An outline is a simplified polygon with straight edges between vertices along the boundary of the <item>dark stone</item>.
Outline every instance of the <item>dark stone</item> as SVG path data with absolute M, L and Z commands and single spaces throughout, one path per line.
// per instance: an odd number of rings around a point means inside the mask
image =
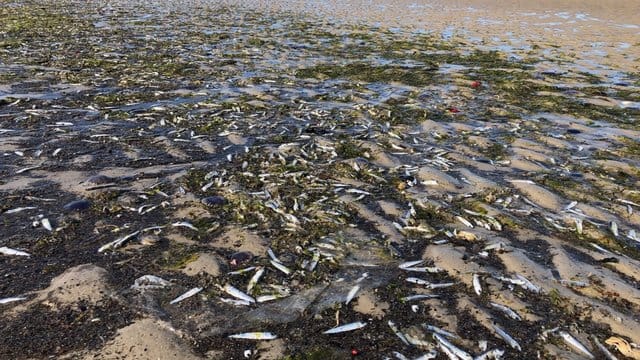
M 224 197 L 220 196 L 210 196 L 202 199 L 201 200 L 202 203 L 207 206 L 221 206 L 227 203 L 226 199 Z
M 80 199 L 81 200 L 76 200 L 64 205 L 63 209 L 67 211 L 80 211 L 88 209 L 91 205 L 91 204 L 88 200 Z

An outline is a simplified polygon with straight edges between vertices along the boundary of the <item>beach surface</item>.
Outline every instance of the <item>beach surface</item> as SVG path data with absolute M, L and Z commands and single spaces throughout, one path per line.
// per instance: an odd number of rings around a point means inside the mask
M 197 1 L 16 1 L 0 6 L 0 220 L 0 359 L 516 359 L 640 359 L 640 87 L 637 1 L 492 2 L 484 1 L 425 2 Z

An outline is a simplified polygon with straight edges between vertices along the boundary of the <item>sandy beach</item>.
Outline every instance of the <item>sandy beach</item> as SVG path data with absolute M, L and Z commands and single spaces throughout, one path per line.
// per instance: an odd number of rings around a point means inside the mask
M 0 7 L 0 215 L 0 359 L 640 359 L 640 34 L 639 3 L 634 1 L 399 1 L 230 1 L 222 2 L 54 1 L 15 0 Z

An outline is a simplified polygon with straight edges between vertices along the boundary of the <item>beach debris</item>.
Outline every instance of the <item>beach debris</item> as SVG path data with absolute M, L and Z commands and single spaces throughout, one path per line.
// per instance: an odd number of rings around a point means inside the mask
M 505 352 L 504 350 L 500 349 L 494 349 L 486 352 L 474 358 L 474 360 L 484 360 L 497 359 L 501 359 Z
M 175 304 L 180 302 L 199 293 L 204 289 L 200 287 L 195 287 L 181 295 L 169 302 L 171 303 L 168 304 Z
M 248 333 L 233 334 L 228 336 L 229 338 L 236 339 L 260 340 L 272 340 L 277 339 L 276 335 L 270 332 L 246 332 Z
M 358 321 L 359 322 L 354 322 L 332 328 L 323 332 L 323 334 L 335 334 L 345 332 L 353 331 L 362 328 L 366 326 L 366 323 Z
M 279 262 L 274 260 L 270 260 L 270 262 L 274 267 L 282 272 L 287 275 L 290 275 L 292 272 L 293 271 L 283 264 Z
M 413 295 L 406 296 L 399 299 L 403 302 L 407 302 L 416 300 L 420 300 L 438 298 L 439 296 L 440 295 L 430 294 L 415 294 Z
M 429 324 L 423 324 L 422 326 L 428 331 L 437 334 L 448 337 L 453 339 L 457 339 L 459 338 L 457 335 L 440 328 Z
M 254 255 L 249 252 L 245 251 L 241 251 L 235 253 L 231 255 L 229 262 L 229 264 L 233 267 L 238 267 L 252 260 Z M 246 271 L 250 271 L 256 268 L 254 267 L 250 267 L 252 268 L 247 268 Z M 242 272 L 238 272 L 238 274 L 240 273 Z
M 0 247 L 0 254 L 6 255 L 9 256 L 23 256 L 27 257 L 32 256 L 28 253 L 23 251 L 17 250 L 3 246 L 4 247 Z
M 609 360 L 617 360 L 616 356 L 613 355 L 598 339 L 595 335 L 592 335 L 591 338 L 596 345 L 597 347 L 604 356 Z
M 450 287 L 455 285 L 456 284 L 452 282 L 446 283 L 432 283 L 426 280 L 418 278 L 412 277 L 410 277 L 405 279 L 407 282 L 414 283 L 419 285 L 423 285 L 425 288 L 430 289 L 434 289 Z
M 227 201 L 224 197 L 220 196 L 209 196 L 201 199 L 202 204 L 203 204 L 210 207 L 226 205 Z
M 640 350 L 637 346 L 635 347 L 631 345 L 628 341 L 618 336 L 610 336 L 605 342 L 605 343 L 614 347 L 623 355 L 630 358 L 638 360 L 640 359 Z
M 198 228 L 186 221 L 179 221 L 181 222 L 177 222 L 170 224 L 174 227 L 185 227 L 195 231 L 198 231 Z
M 42 218 L 40 221 L 43 227 L 48 231 L 53 231 L 52 225 L 51 225 L 50 221 L 46 218 Z
M 360 288 L 360 286 L 358 285 L 354 285 L 349 291 L 345 300 L 345 304 L 349 304 L 349 303 L 356 295 Z

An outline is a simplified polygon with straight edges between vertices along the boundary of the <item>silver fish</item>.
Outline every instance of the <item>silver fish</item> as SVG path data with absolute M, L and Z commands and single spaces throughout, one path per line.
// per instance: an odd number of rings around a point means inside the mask
M 145 275 L 138 278 L 134 281 L 134 285 L 131 286 L 132 289 L 157 289 L 166 287 L 171 286 L 170 282 L 157 276 L 151 275 Z
M 414 294 L 416 295 L 412 295 L 404 297 L 400 299 L 401 301 L 406 302 L 416 300 L 429 299 L 434 298 L 438 298 L 439 296 L 440 295 L 424 294 Z
M 287 267 L 283 264 L 279 262 L 274 260 L 270 260 L 270 261 L 273 266 L 287 275 L 291 274 L 292 270 Z
M 109 249 L 114 249 L 118 248 L 124 244 L 127 241 L 132 238 L 136 236 L 140 233 L 139 229 L 138 231 L 117 239 L 109 243 L 104 245 L 98 249 L 98 252 L 101 253 Z
M 352 323 L 351 323 L 336 327 L 330 329 L 323 332 L 323 334 L 333 334 L 351 331 L 356 330 L 362 328 L 366 326 L 366 323 L 362 322 L 354 322 Z
M 248 295 L 240 290 L 229 284 L 227 284 L 221 289 L 224 291 L 228 294 L 236 298 L 253 303 L 255 303 L 256 302 L 254 298 Z
M 393 321 L 388 321 L 388 324 L 391 329 L 394 333 L 404 344 L 409 345 L 409 343 L 408 341 L 402 332 L 398 329 Z
M 255 285 L 256 285 L 263 274 L 264 274 L 265 270 L 263 267 L 259 267 L 255 273 L 250 280 L 247 286 L 247 292 L 251 292 L 251 291 Z
M 251 304 L 252 303 L 244 300 L 234 299 L 224 298 L 220 298 L 220 301 L 236 306 L 250 306 Z
M 203 288 L 197 287 L 190 290 L 179 296 L 170 302 L 170 304 L 174 304 L 184 300 L 197 294 L 203 290 Z
M 25 256 L 27 257 L 32 256 L 28 253 L 23 251 L 13 249 L 6 247 L 2 246 L 4 247 L 0 247 L 0 254 L 12 256 Z
M 504 305 L 492 302 L 490 302 L 490 305 L 495 308 L 501 311 L 511 318 L 519 321 L 523 319 L 515 312 L 515 311 L 508 307 Z
M 475 293 L 479 296 L 481 295 L 482 291 L 482 289 L 480 281 L 480 276 L 477 274 L 473 274 L 473 278 L 472 282 L 474 290 Z
M 358 291 L 359 291 L 360 287 L 359 285 L 356 285 L 352 287 L 347 295 L 345 302 L 345 304 L 349 304 L 350 301 L 354 298 Z
M 47 230 L 49 231 L 53 231 L 52 226 L 50 222 L 47 218 L 43 218 L 41 221 L 42 226 Z
M 9 214 L 18 213 L 23 211 L 37 209 L 37 207 L 33 207 L 29 206 L 30 207 L 20 207 L 12 209 L 10 209 L 4 212 L 4 214 Z
M 518 342 L 501 328 L 495 325 L 493 325 L 494 329 L 499 336 L 505 340 L 505 342 L 513 348 L 519 350 L 517 351 L 522 351 L 522 350 Z
M 195 231 L 199 231 L 197 230 L 199 229 L 190 223 L 185 221 L 180 222 L 172 223 L 172 226 L 175 227 L 186 227 Z
M 572 348 L 576 350 L 590 359 L 595 359 L 594 355 L 582 344 L 570 334 L 569 333 L 564 331 L 560 331 L 559 334 L 565 342 L 568 345 Z
M 397 266 L 401 269 L 406 269 L 420 264 L 424 262 L 424 260 L 417 260 L 413 261 L 410 261 L 402 263 L 399 265 Z
M 457 347 L 447 340 L 442 336 L 434 332 L 433 336 L 438 342 L 443 350 L 448 350 L 448 352 L 452 353 L 457 357 L 463 360 L 473 360 L 473 357 L 471 355 Z
M 439 334 L 451 338 L 455 339 L 460 338 L 455 334 L 451 333 L 445 330 L 435 326 L 427 324 L 423 324 L 422 326 L 427 330 L 435 334 Z
M 24 297 L 8 297 L 10 298 L 6 298 L 0 299 L 0 304 L 5 304 L 18 301 L 26 300 L 28 298 Z
M 239 339 L 260 340 L 270 340 L 277 339 L 276 335 L 270 332 L 249 332 L 247 333 L 243 333 L 230 335 L 227 337 L 234 339 Z

